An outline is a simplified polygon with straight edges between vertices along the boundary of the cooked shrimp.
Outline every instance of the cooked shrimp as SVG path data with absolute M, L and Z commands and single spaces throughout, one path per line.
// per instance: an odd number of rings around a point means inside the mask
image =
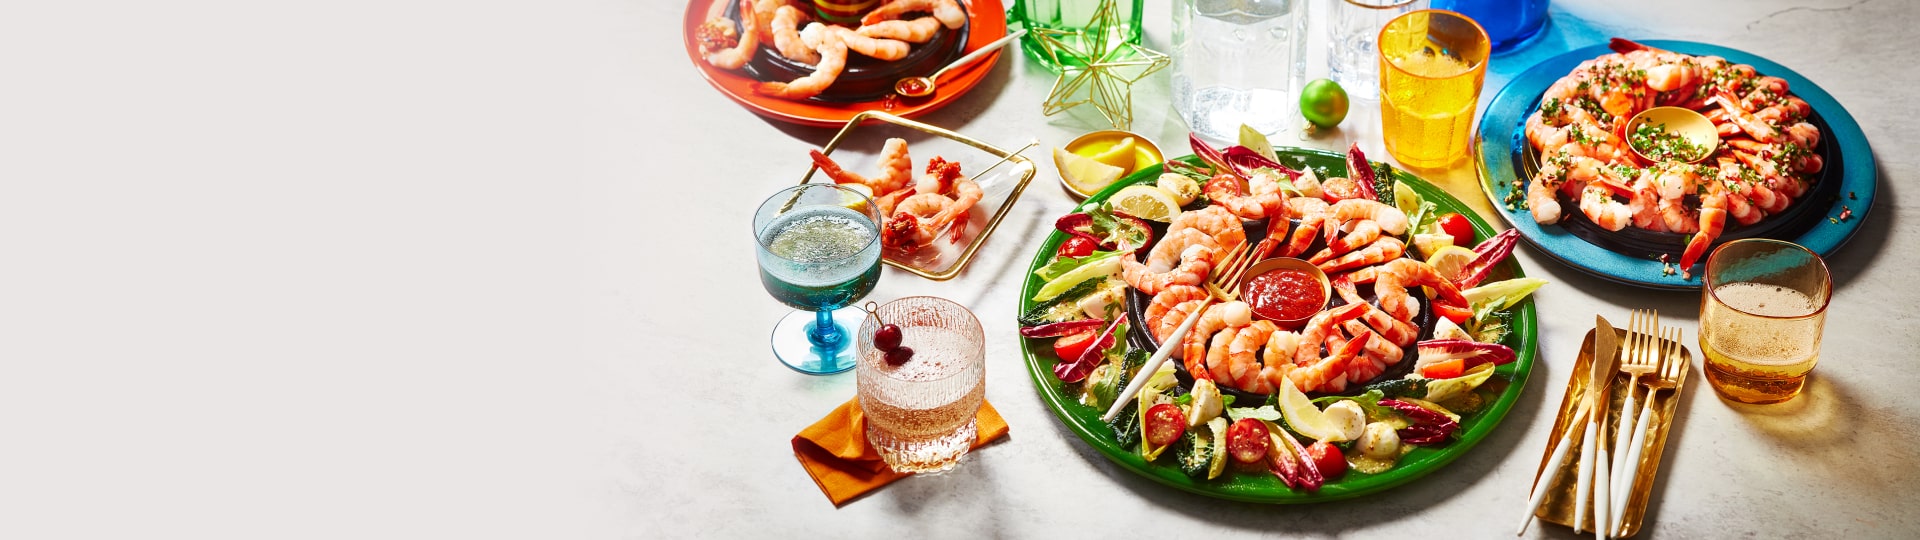
M 1180 229 L 1195 229 L 1210 236 L 1219 249 L 1215 256 L 1225 257 L 1227 251 L 1245 242 L 1246 238 L 1244 226 L 1238 218 L 1223 208 L 1210 206 L 1200 210 L 1183 212 L 1176 216 L 1169 225 L 1169 231 Z M 1219 262 L 1217 259 L 1209 262 Z
M 1165 347 L 1174 347 L 1173 356 L 1180 357 L 1181 351 L 1177 344 L 1168 344 L 1166 339 L 1190 316 L 1204 303 L 1206 299 L 1195 299 L 1179 303 L 1167 310 L 1153 330 L 1155 341 Z
M 967 21 L 967 12 L 954 0 L 891 0 L 865 15 L 861 20 L 862 25 L 869 25 L 887 20 L 898 19 L 907 13 L 920 12 L 929 13 L 943 25 L 951 29 L 961 28 Z
M 1333 229 L 1329 229 L 1329 235 L 1328 246 L 1307 259 L 1311 263 L 1317 265 L 1361 247 L 1372 243 L 1380 238 L 1382 231 L 1378 224 L 1371 220 L 1362 220 L 1355 223 L 1351 231 L 1344 236 L 1336 236 Z
M 788 59 L 808 64 L 814 64 L 820 61 L 820 54 L 800 39 L 799 24 L 807 18 L 800 10 L 790 5 L 780 5 L 774 13 L 769 25 L 772 41 L 778 54 Z
M 1292 364 L 1298 349 L 1302 343 L 1301 336 L 1295 332 L 1283 330 L 1278 330 L 1269 337 L 1262 355 L 1267 366 L 1272 367 Z
M 1595 224 L 1609 231 L 1618 231 L 1625 228 L 1632 220 L 1633 212 L 1627 205 L 1614 200 L 1612 190 L 1595 181 L 1582 188 L 1579 205 L 1585 216 Z
M 900 249 L 916 249 L 930 244 L 939 231 L 948 223 L 938 220 L 954 202 L 942 194 L 922 193 L 907 198 L 899 203 L 892 216 L 882 228 L 882 245 Z
M 854 183 L 868 186 L 873 193 L 880 195 L 893 193 L 902 189 L 911 178 L 911 163 L 906 139 L 892 138 L 886 141 L 880 154 L 881 174 L 875 177 L 867 177 L 847 170 L 817 150 L 810 151 L 810 156 L 817 167 L 831 179 L 838 183 Z
M 1304 392 L 1335 392 L 1344 391 L 1348 382 L 1348 366 L 1364 347 L 1368 341 L 1368 336 L 1364 335 L 1349 342 L 1344 346 L 1331 352 L 1329 356 L 1305 362 L 1297 362 L 1295 367 L 1286 371 L 1285 376 Z M 1318 347 L 1303 347 L 1303 349 Z
M 1244 327 L 1231 325 L 1212 335 L 1206 348 L 1206 367 L 1213 379 L 1222 384 L 1230 384 L 1233 378 L 1234 371 L 1229 364 L 1229 356 L 1228 351 L 1233 340 Z
M 1212 267 L 1213 250 L 1203 245 L 1196 244 L 1179 253 L 1179 261 L 1177 266 L 1165 271 L 1151 271 L 1147 265 L 1135 261 L 1133 257 L 1122 256 L 1122 278 L 1130 285 L 1148 294 L 1157 294 L 1172 286 L 1179 285 L 1197 286 L 1205 281 Z
M 925 43 L 930 41 L 941 25 L 939 21 L 931 17 L 922 17 L 911 20 L 894 20 L 882 21 L 861 26 L 855 32 L 867 37 L 898 40 L 909 43 Z
M 1318 198 L 1299 197 L 1288 200 L 1288 214 L 1301 220 L 1287 240 L 1281 255 L 1292 257 L 1296 257 L 1304 253 L 1310 246 L 1314 238 L 1325 222 L 1325 216 L 1330 205 Z M 1277 238 L 1270 234 L 1269 240 Z
M 1405 246 L 1401 240 L 1390 236 L 1380 238 L 1363 249 L 1355 250 L 1332 260 L 1317 265 L 1324 273 L 1331 274 L 1364 266 L 1378 264 L 1399 258 L 1404 254 Z
M 1383 232 L 1397 236 L 1405 233 L 1408 227 L 1408 218 L 1405 213 L 1393 206 L 1367 199 L 1347 199 L 1332 204 L 1327 214 L 1330 219 L 1343 224 L 1362 219 L 1374 221 Z
M 1263 367 L 1257 358 L 1258 353 L 1269 341 L 1272 335 L 1279 330 L 1277 325 L 1267 320 L 1258 320 L 1239 330 L 1235 335 L 1227 350 L 1227 362 L 1224 370 L 1215 370 L 1215 379 L 1247 391 L 1257 393 L 1269 393 L 1273 388 L 1260 376 Z
M 847 53 L 847 46 L 831 32 L 823 29 L 828 27 L 816 22 L 810 24 L 801 34 L 814 33 L 819 34 L 817 51 L 822 55 L 820 61 L 816 63 L 814 73 L 786 83 L 776 82 L 759 82 L 754 84 L 753 90 L 759 94 L 798 100 L 807 99 L 817 95 L 826 90 L 839 76 L 845 65 Z
M 1656 232 L 1666 232 L 1657 204 L 1659 199 L 1656 189 L 1653 184 L 1654 173 L 1650 168 L 1636 180 L 1633 186 L 1633 192 L 1627 204 L 1632 213 L 1632 222 L 1635 227 Z
M 1320 345 L 1330 335 L 1338 325 L 1361 316 L 1367 308 L 1367 304 L 1349 304 L 1321 312 L 1312 317 L 1300 330 L 1300 346 L 1294 353 L 1293 363 L 1303 365 L 1310 363 L 1319 358 Z
M 1358 320 L 1343 323 L 1342 328 L 1354 337 L 1352 341 L 1360 341 L 1362 349 L 1360 354 L 1348 363 L 1348 382 L 1359 384 L 1370 381 L 1385 371 L 1386 367 L 1397 364 L 1405 354 L 1403 348 L 1386 342 L 1383 337 Z
M 742 8 L 741 12 L 744 17 L 750 14 L 758 30 L 757 39 L 763 43 L 773 42 L 777 39 L 772 30 L 773 22 L 778 16 L 777 8 L 789 5 L 786 0 L 753 0 L 751 10 Z
M 1205 184 L 1204 189 L 1213 205 L 1222 207 L 1241 219 L 1250 220 L 1264 219 L 1270 214 L 1280 210 L 1284 202 L 1284 197 L 1277 188 L 1261 190 L 1251 188 L 1256 180 L 1249 180 L 1251 194 L 1243 193 L 1238 184 L 1238 176 L 1231 174 L 1221 174 L 1215 176 Z M 1271 177 L 1255 174 L 1256 178 L 1271 184 L 1275 182 Z
M 1701 196 L 1701 204 L 1698 214 L 1698 231 L 1692 235 L 1681 256 L 1679 263 L 1683 279 L 1689 279 L 1692 266 L 1706 254 L 1707 250 L 1722 232 L 1727 215 L 1727 199 L 1724 187 L 1716 183 L 1709 183 L 1709 188 L 1706 194 Z
M 880 39 L 862 35 L 849 28 L 837 26 L 827 27 L 843 42 L 848 49 L 866 56 L 885 61 L 894 61 L 905 57 L 910 51 L 910 45 L 902 41 L 891 39 Z
M 702 44 L 702 58 L 715 67 L 731 70 L 741 69 L 753 57 L 760 43 L 760 30 L 751 14 L 752 10 L 751 0 L 739 0 L 743 15 L 740 28 L 736 32 L 733 21 L 723 16 L 708 19 L 697 31 L 697 35 Z
M 1375 291 L 1381 310 L 1399 320 L 1410 322 L 1418 311 L 1417 302 L 1408 295 L 1406 286 L 1423 286 L 1432 288 L 1437 294 L 1432 303 L 1435 313 L 1455 321 L 1464 321 L 1472 316 L 1472 307 L 1458 288 L 1429 265 L 1410 259 L 1395 259 L 1376 269 Z
M 978 184 L 969 178 L 962 176 L 952 182 L 954 201 L 940 217 L 942 221 L 952 221 L 962 217 L 983 198 L 983 193 Z
M 1246 303 L 1236 301 L 1212 305 L 1199 315 L 1199 319 L 1186 335 L 1183 342 L 1183 361 L 1190 374 L 1197 379 L 1213 379 L 1212 374 L 1206 364 L 1206 346 L 1213 335 L 1227 328 L 1251 324 L 1251 309 Z
M 1153 296 L 1144 312 L 1143 321 L 1147 328 L 1154 331 L 1155 338 L 1159 338 L 1158 328 L 1162 325 L 1164 317 L 1175 307 L 1188 301 L 1208 298 L 1208 292 L 1198 287 L 1185 285 L 1177 285 L 1168 288 Z

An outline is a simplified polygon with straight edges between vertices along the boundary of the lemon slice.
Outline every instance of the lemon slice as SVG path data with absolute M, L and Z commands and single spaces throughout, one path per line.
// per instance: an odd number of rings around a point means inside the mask
M 1135 185 L 1124 188 L 1114 195 L 1110 201 L 1115 208 L 1130 215 L 1143 219 L 1162 222 L 1168 222 L 1181 212 L 1178 203 L 1172 194 L 1158 187 L 1143 185 Z
M 1055 148 L 1054 158 L 1064 181 L 1073 189 L 1084 195 L 1092 196 L 1126 174 L 1124 169 L 1103 163 L 1091 158 L 1071 153 L 1062 148 Z
M 1478 254 L 1469 249 L 1453 245 L 1447 245 L 1440 248 L 1427 259 L 1427 263 L 1434 268 L 1439 275 L 1451 281 L 1456 280 L 1461 277 L 1470 263 L 1477 258 Z
M 1105 164 L 1121 168 L 1125 172 L 1130 172 L 1135 162 L 1135 150 L 1136 146 L 1134 137 L 1125 137 L 1118 143 L 1103 152 L 1092 156 L 1094 160 Z
M 1413 235 L 1412 241 L 1414 247 L 1420 257 L 1430 257 L 1438 253 L 1442 248 L 1455 246 L 1452 236 L 1442 233 L 1421 233 Z
M 837 184 L 841 187 L 857 193 L 861 196 L 856 196 L 851 193 L 843 193 L 841 205 L 845 207 L 856 211 L 865 212 L 867 201 L 874 196 L 870 187 L 863 184 L 850 183 L 848 184 Z
M 1315 406 L 1307 396 L 1295 386 L 1291 379 L 1286 379 L 1279 389 L 1279 409 L 1290 428 L 1301 435 L 1321 441 L 1342 442 L 1353 439 L 1328 417 L 1325 413 Z

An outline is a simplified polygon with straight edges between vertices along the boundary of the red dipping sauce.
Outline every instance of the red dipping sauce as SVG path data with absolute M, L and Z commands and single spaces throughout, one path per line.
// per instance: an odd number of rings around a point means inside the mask
M 1291 269 L 1279 269 L 1254 276 L 1244 284 L 1244 300 L 1250 304 L 1255 315 L 1265 319 L 1280 321 L 1306 318 L 1319 311 L 1327 301 L 1323 287 L 1316 277 L 1306 271 Z

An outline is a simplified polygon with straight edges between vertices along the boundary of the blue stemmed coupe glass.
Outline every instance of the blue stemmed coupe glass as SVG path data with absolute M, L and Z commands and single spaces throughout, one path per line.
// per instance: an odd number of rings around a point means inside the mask
M 764 201 L 753 219 L 761 281 L 771 296 L 798 310 L 781 319 L 772 333 L 774 355 L 787 366 L 803 373 L 819 375 L 847 372 L 858 364 L 850 328 L 857 328 L 866 313 L 849 307 L 872 291 L 879 279 L 881 250 L 878 215 L 871 200 L 862 193 L 832 184 L 810 183 L 784 189 Z

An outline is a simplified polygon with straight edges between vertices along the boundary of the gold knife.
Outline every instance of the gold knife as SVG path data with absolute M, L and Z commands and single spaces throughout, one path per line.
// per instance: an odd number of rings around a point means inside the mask
M 1588 425 L 1583 438 L 1579 480 L 1576 486 L 1576 508 L 1575 531 L 1582 530 L 1588 516 L 1589 494 L 1596 501 L 1610 501 L 1607 492 L 1607 466 L 1609 461 L 1604 443 L 1604 426 L 1608 413 L 1607 388 L 1617 367 L 1618 334 L 1604 317 L 1596 316 L 1594 348 L 1585 399 L 1589 405 Z M 1606 515 L 1607 503 L 1593 504 L 1594 529 L 1597 538 L 1605 538 L 1602 524 L 1609 521 Z
M 1517 536 L 1523 534 L 1534 518 L 1534 514 L 1544 500 L 1549 486 L 1555 479 L 1574 442 L 1576 426 L 1586 424 L 1593 403 L 1582 394 L 1578 396 L 1569 395 L 1569 399 L 1578 399 L 1574 414 L 1569 420 L 1569 425 L 1555 444 L 1548 460 L 1535 481 L 1522 524 L 1516 532 Z M 1593 332 L 1593 344 L 1590 352 L 1590 366 L 1596 366 L 1601 363 L 1598 359 L 1603 346 L 1610 355 L 1617 346 L 1617 336 L 1610 333 L 1611 328 L 1602 318 L 1597 320 L 1598 325 Z M 1589 477 L 1591 470 L 1578 471 L 1580 480 L 1584 482 Z M 1579 463 L 1584 466 L 1590 464 L 1590 455 L 1586 455 Z M 1568 384 L 1574 384 L 1579 374 L 1569 375 Z M 1591 450 L 1592 444 L 1582 444 L 1583 449 Z M 1576 497 L 1577 501 L 1584 504 L 1586 497 Z M 1575 517 L 1575 525 L 1578 532 L 1579 518 Z M 1576 516 L 1586 514 L 1583 509 L 1577 512 Z M 1575 493 L 1580 494 L 1585 489 L 1578 489 Z M 1616 339 L 1607 339 L 1602 336 L 1612 336 Z M 1588 372 L 1590 380 L 1593 371 Z M 1602 332 L 1603 327 L 1610 332 Z M 1589 430 L 1588 437 L 1593 436 Z

